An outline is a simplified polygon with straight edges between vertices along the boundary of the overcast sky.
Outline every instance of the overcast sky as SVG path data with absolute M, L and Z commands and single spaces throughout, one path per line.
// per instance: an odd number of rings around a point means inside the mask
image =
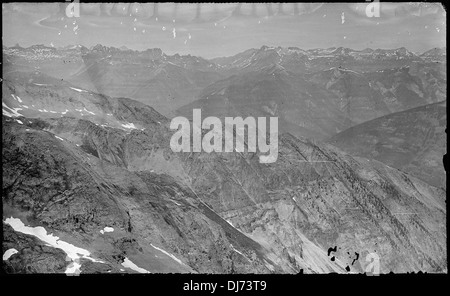
M 380 17 L 369 18 L 366 14 L 367 3 L 353 4 L 285 4 L 280 8 L 280 4 L 256 4 L 243 4 L 239 7 L 235 4 L 159 4 L 157 8 L 152 4 L 80 4 L 80 17 L 69 18 L 66 14 L 65 4 L 35 3 L 18 3 L 2 4 L 3 44 L 9 46 L 17 43 L 25 47 L 35 44 L 42 44 L 55 47 L 78 44 L 89 47 L 98 43 L 116 47 L 125 46 L 132 49 L 143 50 L 149 48 L 160 48 L 167 54 L 188 54 L 197 55 L 207 58 L 232 55 L 250 48 L 258 48 L 263 45 L 274 46 L 295 46 L 303 49 L 337 47 L 341 46 L 355 49 L 374 48 L 395 48 L 404 47 L 415 52 L 422 52 L 432 48 L 446 46 L 446 11 L 438 4 L 400 3 L 399 4 L 380 2 Z

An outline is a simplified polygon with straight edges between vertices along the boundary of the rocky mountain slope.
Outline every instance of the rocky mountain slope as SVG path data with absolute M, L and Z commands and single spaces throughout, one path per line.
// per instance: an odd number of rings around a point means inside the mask
M 381 257 L 381 272 L 402 272 L 411 271 L 446 272 L 445 191 L 376 161 L 353 157 L 331 146 L 286 134 L 280 135 L 278 161 L 272 164 L 259 164 L 258 153 L 174 153 L 170 148 L 169 120 L 150 107 L 129 99 L 113 98 L 69 85 L 37 85 L 32 81 L 20 78 L 3 82 L 3 211 L 4 230 L 10 238 L 3 242 L 4 252 L 11 247 L 19 251 L 6 260 L 8 272 L 34 271 L 63 272 L 62 252 L 55 251 L 55 255 L 27 233 L 17 219 L 29 227 L 44 227 L 47 233 L 54 233 L 63 241 L 85 250 L 86 255 L 67 261 L 66 265 L 83 272 L 137 272 L 296 273 L 302 269 L 306 273 L 348 272 L 364 272 L 366 254 L 374 251 Z M 332 261 L 326 250 L 338 246 L 337 259 Z M 37 270 L 36 260 L 54 257 Z M 360 253 L 360 259 L 355 262 L 347 254 Z M 29 243 L 35 246 L 33 253 L 25 250 Z M 131 261 L 141 269 L 127 267 Z
M 179 114 L 188 118 L 192 118 L 192 108 L 202 109 L 202 116 L 233 117 L 240 116 L 244 117 L 251 116 L 278 116 L 281 130 L 309 138 L 322 139 L 341 131 L 355 124 L 339 107 L 339 101 L 333 93 L 319 86 L 304 79 L 302 75 L 293 73 L 280 66 L 274 66 L 264 67 L 258 71 L 253 71 L 235 75 L 206 87 L 200 95 L 201 99 L 177 109 Z
M 202 204 L 191 190 L 176 183 L 169 176 L 153 174 L 149 172 L 133 173 L 94 156 L 75 145 L 37 127 L 44 122 L 24 119 L 24 126 L 4 119 L 3 142 L 4 187 L 3 192 L 4 226 L 8 229 L 5 218 L 13 217 L 30 226 L 44 226 L 47 231 L 55 234 L 64 241 L 88 250 L 98 263 L 80 258 L 81 272 L 134 272 L 124 266 L 126 258 L 148 272 L 205 272 L 226 273 L 255 271 L 268 273 L 259 244 L 243 237 L 239 243 L 234 237 L 244 236 L 232 227 L 224 229 L 220 224 L 227 223 Z M 25 271 L 34 272 L 32 268 L 43 255 L 38 252 L 32 253 L 26 252 L 26 248 L 40 246 L 28 236 L 29 244 L 19 245 L 13 237 L 3 242 L 4 249 L 12 247 L 20 251 L 11 258 L 20 258 L 22 265 L 11 259 L 10 268 L 15 272 Z M 47 272 L 63 272 L 61 258 L 59 264 L 48 268 Z M 245 249 L 251 259 L 245 258 L 232 248 Z M 107 227 L 114 229 L 110 232 L 100 232 Z
M 446 136 L 447 119 L 446 114 L 446 101 L 444 101 L 384 116 L 361 124 L 348 129 L 330 138 L 328 142 L 353 155 L 377 160 L 404 171 L 423 180 L 432 185 L 444 187 L 446 182 L 445 173 L 442 161 L 447 149 Z

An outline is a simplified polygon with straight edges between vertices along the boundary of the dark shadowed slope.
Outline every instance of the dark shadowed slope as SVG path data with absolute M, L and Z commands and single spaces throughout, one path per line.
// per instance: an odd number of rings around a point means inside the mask
M 442 161 L 447 149 L 446 135 L 445 130 L 447 126 L 446 107 L 446 101 L 431 104 L 384 116 L 358 125 L 348 129 L 330 138 L 328 142 L 355 156 L 361 156 L 366 158 L 378 160 L 388 165 L 402 170 L 435 186 L 445 187 L 446 177 Z

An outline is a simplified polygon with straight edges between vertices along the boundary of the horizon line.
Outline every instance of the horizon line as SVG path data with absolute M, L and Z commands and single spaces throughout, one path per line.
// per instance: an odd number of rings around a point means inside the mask
M 53 48 L 57 50 L 61 50 L 67 47 L 74 46 L 82 46 L 90 50 L 94 47 L 100 45 L 109 48 L 114 48 L 123 51 L 129 50 L 141 53 L 150 50 L 158 49 L 162 51 L 162 53 L 168 56 L 180 55 L 181 56 L 189 56 L 198 57 L 202 58 L 206 60 L 211 60 L 219 58 L 223 58 L 232 57 L 243 52 L 251 50 L 259 50 L 265 47 L 270 48 L 277 48 L 288 49 L 293 48 L 305 51 L 309 51 L 321 49 L 336 49 L 340 48 L 347 49 L 354 51 L 359 52 L 369 49 L 374 51 L 379 50 L 397 50 L 403 48 L 410 52 L 419 56 L 429 51 L 436 49 L 446 50 L 446 46 L 441 47 L 435 46 L 421 52 L 412 51 L 404 46 L 392 48 L 384 48 L 366 47 L 363 49 L 357 49 L 349 47 L 342 46 L 322 47 L 316 47 L 307 49 L 296 46 L 275 46 L 263 45 L 259 48 L 252 47 L 235 53 L 230 55 L 224 56 L 218 56 L 207 58 L 200 55 L 196 55 L 191 53 L 185 54 L 174 53 L 172 54 L 166 53 L 162 48 L 158 47 L 151 47 L 144 49 L 135 49 L 131 48 L 126 45 L 117 46 L 100 44 L 100 43 L 94 44 L 96 45 L 87 46 L 80 43 L 72 44 L 68 44 L 64 46 L 56 46 L 46 45 L 42 43 L 30 45 L 26 47 L 20 45 L 20 43 L 18 43 L 9 46 L 4 43 L 2 48 L 11 48 L 19 46 L 19 47 L 24 49 L 28 49 L 34 46 L 43 46 L 47 48 Z M 127 49 L 120 49 L 124 47 Z

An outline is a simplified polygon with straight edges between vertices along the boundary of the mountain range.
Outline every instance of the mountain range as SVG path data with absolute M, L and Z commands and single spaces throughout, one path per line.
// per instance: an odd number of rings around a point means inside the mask
M 3 250 L 17 251 L 4 261 L 4 270 L 9 273 L 121 273 L 150 272 L 187 273 L 330 273 L 365 272 L 367 254 L 376 253 L 381 259 L 381 272 L 447 272 L 445 172 L 439 159 L 446 148 L 446 61 L 445 50 L 432 50 L 419 55 L 405 49 L 360 51 L 343 48 L 304 50 L 296 48 L 264 47 L 249 50 L 231 57 L 208 60 L 193 56 L 167 55 L 157 48 L 139 52 L 124 48 L 69 46 L 62 49 L 42 46 L 3 48 L 2 118 L 3 206 Z M 202 108 L 202 116 L 278 116 L 280 124 L 278 161 L 271 164 L 258 163 L 258 152 L 208 153 L 174 153 L 170 147 L 170 118 L 175 115 L 192 115 L 192 108 Z M 83 249 L 76 256 L 66 249 L 67 244 Z M 337 251 L 332 258 L 327 250 L 334 247 Z M 55 243 L 50 233 L 66 244 Z
M 444 100 L 446 91 L 445 49 L 433 49 L 420 55 L 415 54 L 402 47 L 394 50 L 368 49 L 359 51 L 346 48 L 338 48 L 303 50 L 292 47 L 287 48 L 263 46 L 259 49 L 251 49 L 231 57 L 208 60 L 194 56 L 166 55 L 159 49 L 149 49 L 145 51 L 136 51 L 99 45 L 88 48 L 80 45 L 57 48 L 36 45 L 28 48 L 17 47 L 3 48 L 4 72 L 8 76 L 10 69 L 31 72 L 36 71 L 65 80 L 85 89 L 115 97 L 130 97 L 153 107 L 163 114 L 170 117 L 178 113 L 178 109 L 193 102 L 202 105 L 199 101 L 211 95 L 217 87 L 224 88 L 225 83 L 233 83 L 233 79 L 258 80 L 274 84 L 281 80 L 284 88 L 294 88 L 295 94 L 287 99 L 301 105 L 303 109 L 313 108 L 308 99 L 308 92 L 304 98 L 294 98 L 298 93 L 295 85 L 301 78 L 306 88 L 319 92 L 337 117 L 346 117 L 345 123 L 338 124 L 332 132 L 340 131 L 352 125 L 390 113 Z M 288 131 L 294 130 L 288 126 L 293 123 L 295 129 L 311 129 L 311 122 L 290 118 L 293 116 L 299 118 L 302 114 L 296 111 L 290 110 L 285 121 Z M 257 112 L 273 108 L 266 104 L 279 105 L 284 98 L 265 98 Z M 316 128 L 317 136 L 331 134 L 322 128 Z M 269 73 L 264 77 L 256 77 L 260 72 Z M 245 96 L 249 94 L 240 93 L 236 96 Z M 279 73 L 286 74 L 280 79 Z M 275 89 L 273 93 L 280 92 Z

